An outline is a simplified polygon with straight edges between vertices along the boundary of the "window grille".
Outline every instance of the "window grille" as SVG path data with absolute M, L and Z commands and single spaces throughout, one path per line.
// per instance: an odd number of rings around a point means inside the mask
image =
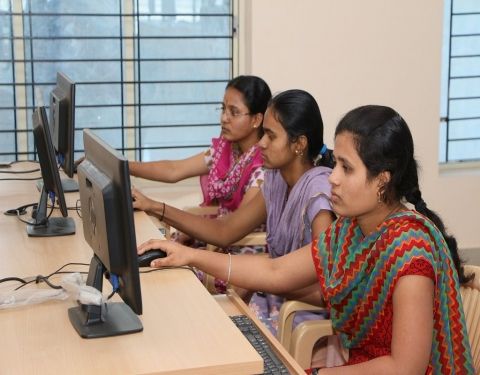
M 441 162 L 453 162 L 476 161 L 480 160 L 480 2 L 475 0 L 446 0 L 445 4 L 443 65 L 444 71 L 442 83 L 443 87 L 442 99 L 441 130 L 441 144 L 439 157 Z
M 211 138 L 219 133 L 219 118 L 215 109 L 222 100 L 225 85 L 232 76 L 233 66 L 233 1 L 221 0 L 110 0 L 95 1 L 0 0 L 0 162 L 34 158 L 34 150 L 31 119 L 33 109 L 39 105 L 49 106 L 49 93 L 54 88 L 57 71 L 62 71 L 76 83 L 76 122 L 75 147 L 77 158 L 83 151 L 82 129 L 93 128 L 100 137 L 132 159 L 145 160 L 190 156 L 208 146 Z

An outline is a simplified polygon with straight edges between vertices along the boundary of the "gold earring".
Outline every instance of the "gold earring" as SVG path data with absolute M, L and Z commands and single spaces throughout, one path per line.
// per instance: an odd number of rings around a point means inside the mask
M 383 203 L 383 198 L 381 190 L 379 189 L 377 192 L 377 202 L 379 203 Z

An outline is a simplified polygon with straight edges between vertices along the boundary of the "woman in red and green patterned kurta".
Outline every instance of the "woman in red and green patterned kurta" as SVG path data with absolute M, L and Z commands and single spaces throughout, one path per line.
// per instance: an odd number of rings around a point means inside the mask
M 332 185 L 332 204 L 335 212 L 341 216 L 313 245 L 313 257 L 323 296 L 330 307 L 332 321 L 344 347 L 349 349 L 349 361 L 340 373 L 389 373 L 406 367 L 413 373 L 444 374 L 474 374 L 458 282 L 467 281 L 460 264 L 455 239 L 445 233 L 444 226 L 439 217 L 427 208 L 418 185 L 417 167 L 414 157 L 412 138 L 404 119 L 389 107 L 365 106 L 349 112 L 338 125 L 335 134 L 335 167 L 330 178 Z M 324 369 L 318 373 L 335 373 L 337 369 Z M 405 201 L 414 205 L 415 211 L 404 206 Z
M 474 374 L 459 288 L 460 284 L 468 281 L 473 275 L 465 275 L 459 258 L 455 239 L 447 234 L 440 218 L 428 208 L 420 192 L 411 134 L 405 121 L 391 108 L 380 106 L 365 106 L 350 111 L 340 122 L 336 129 L 334 150 L 335 166 L 329 179 L 332 186 L 332 206 L 339 218 L 309 246 L 275 259 L 254 260 L 246 256 L 236 256 L 229 259 L 225 255 L 193 251 L 169 242 L 152 241 L 140 246 L 139 253 L 151 248 L 160 247 L 167 251 L 168 257 L 156 261 L 155 266 L 191 264 L 219 277 L 228 276 L 232 284 L 249 289 L 262 290 L 277 294 L 300 289 L 317 279 L 326 304 L 330 307 L 331 319 L 344 347 L 350 351 L 346 366 L 320 369 L 319 374 Z M 411 204 L 415 209 L 407 208 L 406 203 Z

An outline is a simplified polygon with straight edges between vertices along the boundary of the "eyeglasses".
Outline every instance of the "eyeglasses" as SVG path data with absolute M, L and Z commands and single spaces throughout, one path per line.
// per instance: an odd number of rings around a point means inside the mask
M 223 106 L 216 108 L 216 110 L 220 112 L 221 112 L 222 116 L 224 113 L 227 117 L 228 118 L 236 118 L 242 116 L 251 115 L 251 113 L 243 113 L 239 112 L 236 108 L 227 108 Z

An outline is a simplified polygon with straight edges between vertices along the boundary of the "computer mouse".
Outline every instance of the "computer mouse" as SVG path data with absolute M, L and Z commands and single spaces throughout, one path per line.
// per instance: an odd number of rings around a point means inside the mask
M 138 263 L 139 267 L 148 267 L 154 259 L 166 257 L 168 255 L 163 250 L 157 249 L 152 249 L 138 256 Z

